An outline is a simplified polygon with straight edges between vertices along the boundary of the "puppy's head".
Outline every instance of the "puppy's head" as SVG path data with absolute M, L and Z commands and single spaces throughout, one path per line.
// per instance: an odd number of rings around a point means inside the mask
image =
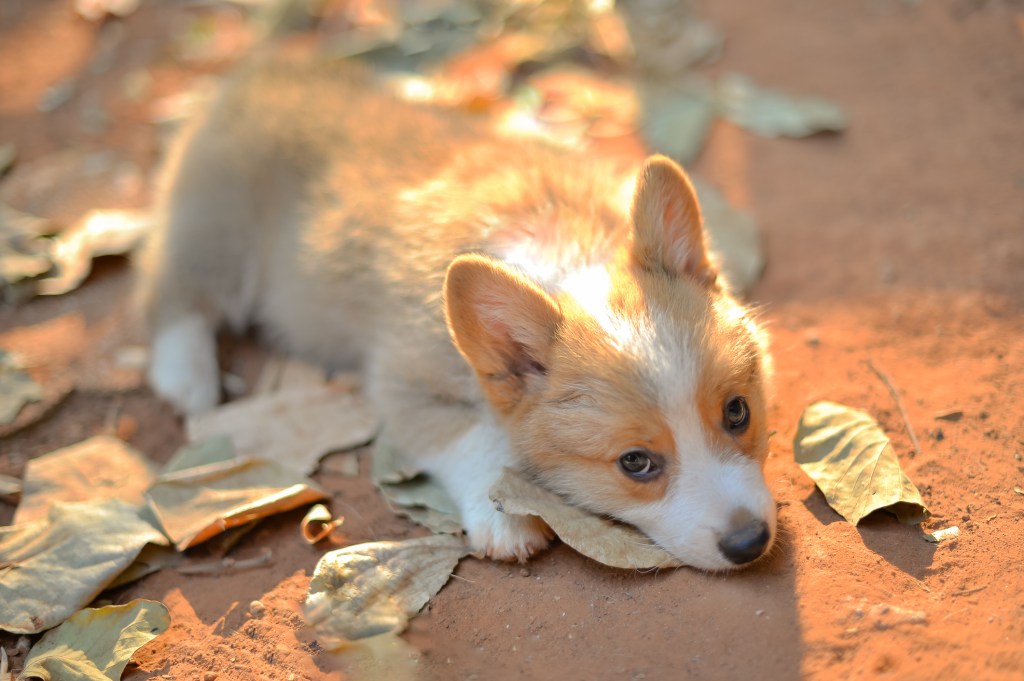
M 724 570 L 750 563 L 768 551 L 776 535 L 776 508 L 762 474 L 767 447 L 765 390 L 766 368 L 762 335 L 748 311 L 726 292 L 709 257 L 698 203 L 692 186 L 679 167 L 666 158 L 650 158 L 638 182 L 633 202 L 631 238 L 613 262 L 576 271 L 549 292 L 514 268 L 484 256 L 462 256 L 451 264 L 445 284 L 447 318 L 454 342 L 477 374 L 492 407 L 505 421 L 523 465 L 549 487 L 582 507 L 632 523 L 684 563 L 703 569 Z

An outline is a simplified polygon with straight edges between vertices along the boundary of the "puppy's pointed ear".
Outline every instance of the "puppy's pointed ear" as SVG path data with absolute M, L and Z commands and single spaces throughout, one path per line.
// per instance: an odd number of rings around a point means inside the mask
M 675 162 L 664 156 L 656 155 L 648 159 L 638 180 L 632 208 L 634 227 L 632 250 L 633 258 L 642 268 L 653 271 L 663 271 L 673 276 L 689 277 L 708 285 L 714 284 L 717 273 L 708 256 L 701 212 L 695 190 L 684 172 Z
M 447 322 L 453 340 L 460 351 L 478 375 L 489 397 L 498 409 L 507 411 L 514 407 L 528 390 L 546 376 L 551 347 L 561 316 L 555 301 L 538 286 L 511 268 L 498 261 L 478 255 L 464 255 L 455 259 L 448 268 L 444 289 Z

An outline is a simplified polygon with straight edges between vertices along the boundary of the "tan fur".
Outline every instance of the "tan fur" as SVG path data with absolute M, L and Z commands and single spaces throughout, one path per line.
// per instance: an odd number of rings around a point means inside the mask
M 210 112 L 187 133 L 175 154 L 164 193 L 165 223 L 145 258 L 144 300 L 159 352 L 150 375 L 156 388 L 187 410 L 209 406 L 209 391 L 189 391 L 176 381 L 179 337 L 202 349 L 201 329 L 258 327 L 270 341 L 331 367 L 359 365 L 367 372 L 367 390 L 384 422 L 383 439 L 439 478 L 460 505 L 472 543 L 490 556 L 523 558 L 547 544 L 546 530 L 538 521 L 506 518 L 489 506 L 486 491 L 503 465 L 518 465 L 579 505 L 628 519 L 632 510 L 666 502 L 691 468 L 677 438 L 693 439 L 678 426 L 692 404 L 713 451 L 737 451 L 759 463 L 766 453 L 763 351 L 758 329 L 725 289 L 708 257 L 697 199 L 685 174 L 671 161 L 657 156 L 645 164 L 629 216 L 616 203 L 622 178 L 602 161 L 533 141 L 503 139 L 489 134 L 478 119 L 455 112 L 402 103 L 374 92 L 370 77 L 356 66 L 315 65 L 272 60 L 257 62 L 231 81 Z M 654 453 L 665 468 L 657 479 L 636 481 L 623 474 L 617 463 L 621 453 L 639 447 Z M 722 431 L 722 402 L 737 394 L 748 396 L 752 425 L 741 438 Z M 607 300 L 591 300 L 568 282 L 590 272 L 609 285 Z M 676 365 L 700 387 L 691 394 L 674 395 Z M 711 555 L 700 567 L 724 567 Z

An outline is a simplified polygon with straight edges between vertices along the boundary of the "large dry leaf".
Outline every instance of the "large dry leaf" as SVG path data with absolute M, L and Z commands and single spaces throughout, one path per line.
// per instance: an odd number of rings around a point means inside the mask
M 458 509 L 445 490 L 433 479 L 422 473 L 409 463 L 382 438 L 374 446 L 371 477 L 395 512 L 437 533 L 459 534 L 463 530 Z
M 184 555 L 171 546 L 164 544 L 147 544 L 132 563 L 111 582 L 106 588 L 111 589 L 133 582 L 162 569 L 175 566 L 184 561 Z
M 435 535 L 394 542 L 378 542 L 356 545 L 325 554 L 316 566 L 305 604 L 306 621 L 315 629 L 320 642 L 330 648 L 338 647 L 347 642 L 388 633 L 400 633 L 415 614 L 446 584 L 459 560 L 470 553 L 463 539 L 447 535 Z
M 26 465 L 22 498 L 14 517 L 15 524 L 42 518 L 54 502 L 76 502 L 97 499 L 116 498 L 138 506 L 145 505 L 144 493 L 155 477 L 151 465 L 139 452 L 115 437 L 100 435 L 31 460 Z
M 835 104 L 824 99 L 809 97 L 790 97 L 779 92 L 758 86 L 745 76 L 733 73 L 722 76 L 718 82 L 717 99 L 719 110 L 723 117 L 748 130 L 765 137 L 785 136 L 792 137 L 802 137 L 821 132 L 839 132 L 847 127 L 846 117 L 841 108 Z
M 9 353 L 0 349 L 0 425 L 12 422 L 26 403 L 43 400 L 43 389 L 26 373 L 20 370 L 20 366 Z
M 149 213 L 124 210 L 97 210 L 92 212 L 55 239 L 51 249 L 51 256 L 57 268 L 57 274 L 38 281 L 38 293 L 42 295 L 59 295 L 75 289 L 85 280 L 92 268 L 92 260 L 97 257 L 111 255 L 122 255 L 132 250 L 152 227 L 153 219 Z
M 490 490 L 490 497 L 500 511 L 511 514 L 537 516 L 544 520 L 561 540 L 585 556 L 612 567 L 630 569 L 642 569 L 658 567 L 675 567 L 681 564 L 675 557 L 656 545 L 637 529 L 594 514 L 569 504 L 553 493 L 533 483 L 517 472 L 506 468 L 501 477 Z
M 278 462 L 304 474 L 313 473 L 322 457 L 331 452 L 352 448 L 369 442 L 377 432 L 378 422 L 365 398 L 353 391 L 350 383 L 343 382 L 285 390 L 236 401 L 209 412 L 188 418 L 187 428 L 190 440 L 199 441 L 222 435 L 230 436 L 238 455 Z
M 166 630 L 170 624 L 170 617 L 165 605 L 155 601 L 136 599 L 126 604 L 81 610 L 55 629 L 46 633 L 30 652 L 18 681 L 118 681 L 134 653 Z
M 132 563 L 146 544 L 167 542 L 158 530 L 140 517 L 139 508 L 115 499 L 83 503 L 54 503 L 45 518 L 0 529 L 0 630 L 16 633 L 37 633 L 55 626 L 92 600 L 113 580 Z
M 222 442 L 220 446 L 190 447 L 172 461 L 170 467 L 146 493 L 150 506 L 165 531 L 179 550 L 183 550 L 213 537 L 231 528 L 324 499 L 329 496 L 314 483 L 293 470 L 275 462 L 259 459 L 225 458 L 225 449 Z M 183 459 L 191 466 L 182 469 Z
M 698 194 L 705 225 L 710 242 L 709 247 L 719 260 L 722 271 L 732 290 L 741 294 L 748 293 L 761 277 L 765 266 L 765 258 L 763 250 L 760 229 L 752 216 L 734 207 L 711 185 L 696 178 L 691 178 Z
M 327 383 L 327 373 L 323 367 L 314 365 L 295 358 L 283 356 L 273 356 L 265 363 L 252 394 L 260 395 L 278 392 L 284 390 L 317 386 L 321 386 Z M 358 380 L 346 378 L 354 385 L 358 385 Z
M 823 492 L 830 506 L 854 525 L 875 510 L 884 509 L 896 515 L 902 522 L 910 524 L 920 523 L 930 515 L 918 490 L 902 471 L 890 441 L 872 417 L 866 413 L 840 404 L 821 401 L 808 406 L 801 416 L 794 442 L 795 460 Z

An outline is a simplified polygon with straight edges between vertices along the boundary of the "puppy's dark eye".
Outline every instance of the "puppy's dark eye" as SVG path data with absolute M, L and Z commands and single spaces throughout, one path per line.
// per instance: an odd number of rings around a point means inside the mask
M 620 456 L 618 462 L 620 469 L 628 476 L 636 480 L 649 480 L 658 475 L 661 469 L 657 461 L 655 456 L 645 450 L 639 449 L 628 451 Z
M 748 428 L 750 417 L 750 412 L 746 399 L 740 396 L 736 396 L 726 401 L 723 406 L 723 424 L 726 429 L 734 434 L 741 434 Z

